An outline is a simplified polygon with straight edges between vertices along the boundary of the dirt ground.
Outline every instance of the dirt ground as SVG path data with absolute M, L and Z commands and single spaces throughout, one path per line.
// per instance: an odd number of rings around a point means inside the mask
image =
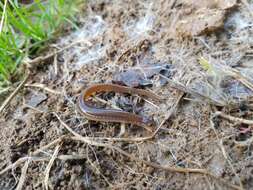
M 92 0 L 88 1 L 79 18 L 80 29 L 76 31 L 67 31 L 66 35 L 57 40 L 41 57 L 57 52 L 51 58 L 32 66 L 31 75 L 26 84 L 9 104 L 0 118 L 0 190 L 19 189 L 179 189 L 253 189 L 252 116 L 253 65 L 252 60 L 253 35 L 252 24 L 252 5 L 244 1 L 175 0 L 159 1 Z M 144 140 L 153 133 L 135 125 L 89 121 L 77 110 L 77 102 L 80 92 L 91 84 L 112 82 L 153 91 L 164 99 L 160 102 L 154 102 L 135 96 L 130 96 L 112 93 L 101 93 L 92 98 L 93 104 L 105 107 L 112 107 L 152 118 L 156 123 L 150 128 L 153 132 L 159 127 L 153 138 Z

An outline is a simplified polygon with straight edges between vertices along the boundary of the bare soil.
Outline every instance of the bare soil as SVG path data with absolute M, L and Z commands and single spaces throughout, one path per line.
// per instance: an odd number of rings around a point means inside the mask
M 234 69 L 250 83 L 253 83 L 252 49 L 253 45 L 252 14 L 252 5 L 242 1 L 200 1 L 196 0 L 144 1 L 93 0 L 88 2 L 80 17 L 80 30 L 69 32 L 50 47 L 46 55 L 72 44 L 72 46 L 40 64 L 32 67 L 32 74 L 26 85 L 13 99 L 0 117 L 0 190 L 16 189 L 157 189 L 253 189 L 252 126 L 214 116 L 214 112 L 221 111 L 237 118 L 252 119 L 252 106 L 250 102 L 253 90 L 245 86 L 243 82 L 227 71 Z M 77 100 L 80 92 L 91 84 L 102 83 L 111 83 L 116 81 L 134 87 L 143 88 L 154 92 L 165 99 L 160 103 L 144 100 L 136 96 L 129 96 L 112 93 L 102 93 L 93 98 L 94 105 L 112 107 L 139 114 L 153 119 L 156 124 L 150 129 L 154 130 L 160 127 L 154 138 L 136 142 L 129 140 L 150 135 L 150 131 L 140 127 L 128 124 L 96 122 L 87 120 L 77 109 Z M 119 148 L 137 158 L 161 165 L 176 168 L 196 168 L 203 169 L 209 173 L 184 173 L 150 166 L 140 161 L 136 161 L 114 149 L 110 146 Z M 73 136 L 68 127 L 83 137 L 95 137 L 91 143 L 72 138 Z M 105 137 L 110 139 L 100 141 L 96 137 Z M 128 138 L 124 142 L 112 138 Z M 100 146 L 95 143 L 103 143 L 109 146 Z M 178 84 L 183 85 L 186 89 L 179 88 Z M 177 87 L 170 85 L 176 81 Z M 53 142 L 52 146 L 45 146 Z

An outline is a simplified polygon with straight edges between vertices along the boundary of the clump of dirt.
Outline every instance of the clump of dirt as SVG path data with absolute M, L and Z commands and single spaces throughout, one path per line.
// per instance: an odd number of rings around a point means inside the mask
M 253 109 L 252 98 L 252 22 L 251 7 L 246 4 L 235 1 L 191 1 L 187 0 L 175 1 L 120 1 L 87 1 L 85 16 L 80 16 L 80 30 L 74 31 L 59 39 L 45 54 L 56 53 L 33 70 L 28 82 L 9 104 L 0 118 L 0 171 L 0 189 L 12 189 L 17 187 L 23 189 L 201 189 L 251 189 L 252 185 L 252 128 L 250 123 Z M 135 96 L 124 95 L 115 93 L 101 93 L 92 98 L 93 104 L 102 108 L 120 109 L 150 118 L 155 121 L 152 132 L 135 125 L 89 121 L 78 110 L 77 101 L 81 91 L 92 84 L 113 82 L 145 89 L 153 92 L 164 99 L 160 102 L 155 102 Z M 154 138 L 146 138 L 155 132 Z
M 234 9 L 238 4 L 236 0 L 226 1 L 210 1 L 206 0 L 202 1 L 194 1 L 185 0 L 177 2 L 175 6 L 179 7 L 180 14 L 179 18 L 181 18 L 176 25 L 176 31 L 178 36 L 183 37 L 191 37 L 213 33 L 218 31 L 224 28 L 224 23 L 227 17 L 233 8 Z

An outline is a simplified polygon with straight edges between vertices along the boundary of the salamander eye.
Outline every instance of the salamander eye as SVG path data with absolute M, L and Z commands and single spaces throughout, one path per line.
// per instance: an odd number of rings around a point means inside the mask
M 151 126 L 155 125 L 155 123 L 153 119 L 150 119 L 146 117 L 143 117 L 142 122 L 147 126 Z

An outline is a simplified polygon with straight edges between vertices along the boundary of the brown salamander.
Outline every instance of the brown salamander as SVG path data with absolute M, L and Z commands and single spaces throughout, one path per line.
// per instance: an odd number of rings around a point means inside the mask
M 156 101 L 160 101 L 161 99 L 160 97 L 153 93 L 146 90 L 128 87 L 114 84 L 95 84 L 85 89 L 80 95 L 78 103 L 79 108 L 81 112 L 87 119 L 96 121 L 115 122 L 131 123 L 140 126 L 149 126 L 153 124 L 153 120 L 144 117 L 131 113 L 114 109 L 104 109 L 92 107 L 88 105 L 88 101 L 87 100 L 89 97 L 95 93 L 102 92 L 114 92 L 121 93 L 136 94 L 138 95 L 147 97 L 152 99 Z

